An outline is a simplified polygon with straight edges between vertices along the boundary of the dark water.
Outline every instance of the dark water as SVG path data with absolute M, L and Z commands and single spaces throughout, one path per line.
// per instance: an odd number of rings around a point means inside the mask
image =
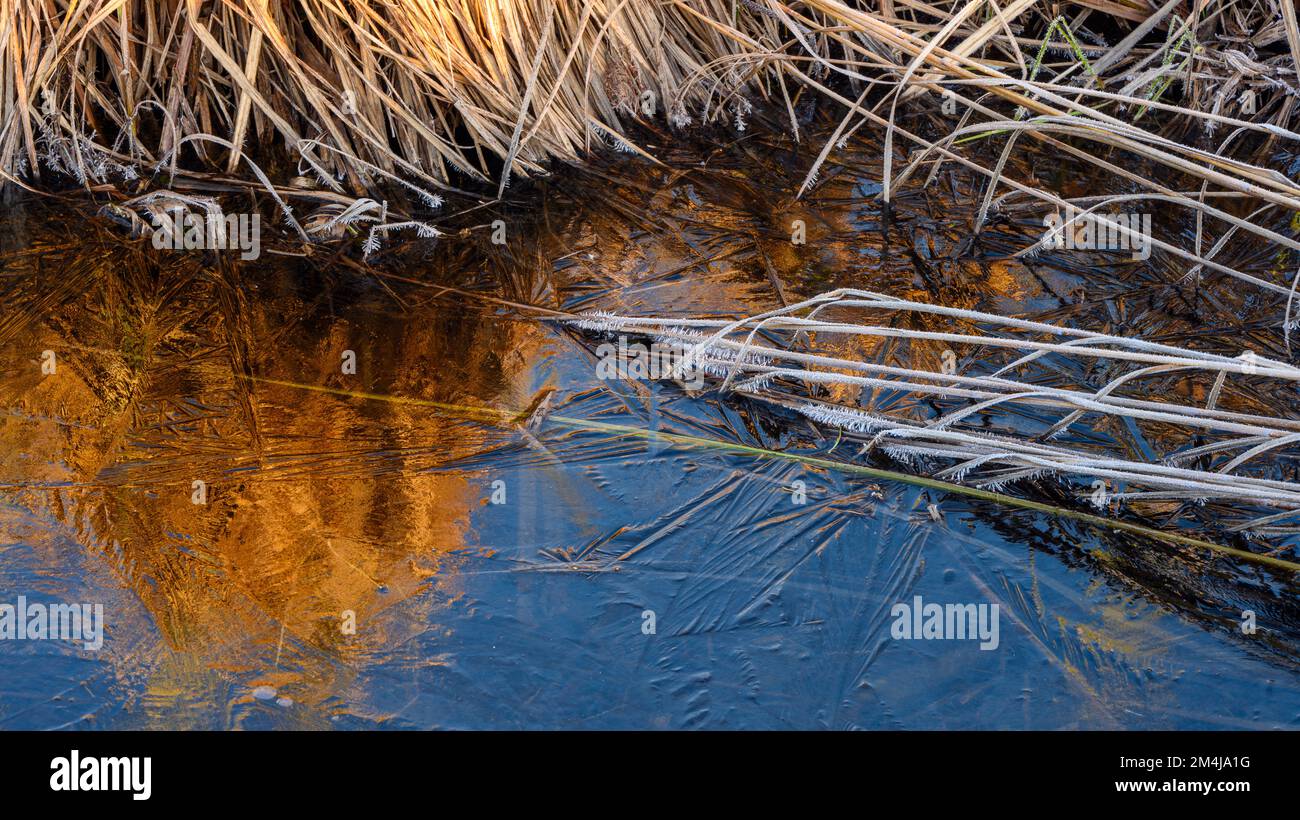
M 269 252 L 256 262 L 154 251 L 63 206 L 31 201 L 5 210 L 0 282 L 0 601 L 101 602 L 107 626 L 99 652 L 58 641 L 0 641 L 0 728 L 1263 728 L 1300 726 L 1296 588 L 1289 581 L 1058 520 L 808 467 L 569 425 L 486 423 L 470 407 L 523 413 L 549 393 L 551 414 L 782 449 L 789 431 L 717 395 L 690 396 L 671 384 L 598 381 L 589 341 L 535 314 L 440 287 L 555 309 L 691 316 L 739 315 L 843 285 L 1171 341 L 1205 335 L 1206 315 L 1231 316 L 1222 335 L 1272 343 L 1251 296 L 1223 283 L 1177 290 L 1171 261 L 1134 267 L 1064 256 L 1027 265 L 999 258 L 1026 245 L 1035 220 L 1007 216 L 974 248 L 969 237 L 981 189 L 957 175 L 903 197 L 888 224 L 880 209 L 878 148 L 840 158 L 809 197 L 792 202 L 803 175 L 777 138 L 757 136 L 713 151 L 667 152 L 667 169 L 626 160 L 559 174 L 526 204 L 498 211 L 515 233 L 504 248 L 489 244 L 480 214 L 431 249 L 380 259 L 380 271 Z M 998 604 L 1000 644 L 990 652 L 967 640 L 892 640 L 892 605 L 913 600 Z M 791 246 L 787 226 L 796 217 L 808 225 L 808 245 Z M 1257 612 L 1260 633 L 1240 633 L 1243 609 Z M 56 352 L 57 372 L 42 374 L 43 351 Z M 356 353 L 356 374 L 340 372 L 346 350 Z M 807 488 L 807 504 L 791 503 L 794 481 Z M 206 503 L 193 504 L 195 481 L 205 482 Z

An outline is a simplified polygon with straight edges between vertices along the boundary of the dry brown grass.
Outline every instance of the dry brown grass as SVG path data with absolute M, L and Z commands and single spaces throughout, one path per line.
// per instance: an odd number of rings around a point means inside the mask
M 741 129 L 754 105 L 785 113 L 798 139 L 797 100 L 813 93 L 840 106 L 844 119 L 832 140 L 806 146 L 814 157 L 805 190 L 838 143 L 866 126 L 886 133 L 885 198 L 907 179 L 953 161 L 989 178 L 984 207 L 1063 208 L 1070 197 L 1039 181 L 1013 178 L 974 149 L 996 146 L 995 155 L 1027 150 L 1088 162 L 1130 193 L 1117 202 L 1192 209 L 1199 227 L 1193 248 L 1157 239 L 1154 247 L 1186 259 L 1190 271 L 1217 270 L 1283 294 L 1292 291 L 1289 275 L 1267 283 L 1222 265 L 1203 233 L 1210 223 L 1297 251 L 1293 238 L 1265 228 L 1300 210 L 1300 187 L 1266 159 L 1275 148 L 1293 146 L 1300 29 L 1288 0 L 1167 0 L 1156 10 L 1137 0 L 1058 3 L 1039 0 L 658 0 L 387 0 L 209 0 L 0 0 L 0 172 L 8 183 L 40 186 L 52 169 L 91 185 L 165 172 L 172 186 L 206 172 L 277 188 L 282 196 L 301 195 L 303 186 L 345 205 L 354 197 L 404 190 L 413 204 L 436 205 L 442 191 L 472 186 L 500 196 L 513 179 L 541 173 L 552 160 L 573 160 L 602 145 L 651 157 L 631 135 L 633 121 L 676 129 L 694 123 Z M 901 126 L 900 113 L 943 100 L 957 104 L 946 137 L 935 140 Z M 275 166 L 263 180 L 250 159 Z

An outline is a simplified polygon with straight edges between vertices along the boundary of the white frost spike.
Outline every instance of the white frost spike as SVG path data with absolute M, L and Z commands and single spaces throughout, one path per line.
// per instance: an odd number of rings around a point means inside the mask
M 910 467 L 915 467 L 918 459 L 918 454 L 911 448 L 902 447 L 897 445 L 887 445 L 882 448 L 886 455 L 898 462 Z
M 795 410 L 816 422 L 857 432 L 867 432 L 884 427 L 894 426 L 892 422 L 855 409 L 835 407 L 814 403 L 795 406 Z
M 607 333 L 622 329 L 627 323 L 613 314 L 606 311 L 594 311 L 585 313 L 576 318 L 565 320 L 565 323 L 577 328 L 596 332 Z
M 767 389 L 771 387 L 772 383 L 779 374 L 775 372 L 770 372 L 756 376 L 737 385 L 735 389 L 739 391 L 759 391 Z

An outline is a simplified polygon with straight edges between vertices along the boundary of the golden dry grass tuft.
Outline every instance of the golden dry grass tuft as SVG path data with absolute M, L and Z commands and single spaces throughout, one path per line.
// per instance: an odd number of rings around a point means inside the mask
M 801 138 L 796 110 L 802 95 L 817 95 L 843 112 L 832 139 L 808 146 L 807 190 L 836 146 L 864 127 L 884 131 L 886 148 L 883 197 L 890 198 L 905 180 L 954 162 L 988 178 L 981 216 L 998 207 L 1185 208 L 1196 217 L 1197 234 L 1190 247 L 1156 239 L 1155 248 L 1185 259 L 1189 272 L 1218 271 L 1284 295 L 1293 291 L 1289 275 L 1266 282 L 1215 260 L 1224 242 L 1243 231 L 1280 248 L 1300 251 L 1295 239 L 1271 229 L 1300 209 L 1300 186 L 1271 163 L 1279 148 L 1293 150 L 1300 29 L 1290 0 L 1047 1 L 1041 0 L 502 0 L 0 0 L 0 172 L 7 184 L 39 187 L 53 170 L 90 186 L 164 172 L 170 183 L 203 174 L 265 185 L 287 196 L 304 187 L 336 193 L 340 202 L 401 188 L 415 204 L 437 205 L 442 191 L 474 187 L 500 197 L 512 180 L 541 173 L 552 160 L 571 161 L 602 145 L 652 158 L 633 138 L 635 120 L 666 130 L 709 124 L 741 131 L 755 106 L 785 114 L 794 137 Z M 1125 193 L 1081 198 L 1004 172 L 1006 157 L 1018 150 L 1088 162 Z M 950 116 L 940 139 L 903 127 L 901 114 L 921 108 Z M 1203 234 L 1210 224 L 1223 227 L 1212 244 Z

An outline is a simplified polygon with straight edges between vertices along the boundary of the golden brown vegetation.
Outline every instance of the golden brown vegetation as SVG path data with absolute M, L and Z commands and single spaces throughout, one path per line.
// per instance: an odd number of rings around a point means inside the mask
M 40 185 L 42 172 L 61 171 L 90 186 L 164 172 L 167 185 L 208 172 L 274 188 L 278 197 L 302 196 L 303 187 L 344 207 L 356 197 L 403 191 L 414 205 L 437 206 L 445 190 L 477 184 L 500 196 L 511 180 L 541 172 L 550 160 L 571 160 L 600 145 L 649 156 L 653 150 L 637 145 L 635 122 L 673 130 L 704 123 L 740 130 L 756 105 L 785 114 L 794 137 L 801 136 L 796 108 L 805 94 L 834 102 L 844 118 L 831 140 L 808 146 L 807 190 L 835 147 L 865 126 L 885 132 L 884 198 L 888 199 L 905 179 L 952 161 L 989 178 L 981 216 L 1013 199 L 1040 208 L 1065 208 L 1068 191 L 1002 173 L 1008 153 L 1029 150 L 1091 163 L 1122 190 L 1071 201 L 1085 207 L 1188 208 L 1198 222 L 1193 248 L 1156 239 L 1155 248 L 1183 258 L 1191 271 L 1217 270 L 1280 293 L 1291 291 L 1288 274 L 1266 282 L 1214 261 L 1223 241 L 1242 230 L 1280 247 L 1300 250 L 1294 239 L 1268 228 L 1300 208 L 1300 187 L 1266 160 L 1279 147 L 1292 147 L 1300 35 L 1293 3 L 1280 0 L 1226 4 L 1208 0 L 1046 2 L 1042 0 L 658 0 L 394 0 L 379 2 L 231 0 L 2 0 L 0 17 L 0 172 L 10 184 Z M 903 127 L 899 115 L 918 106 L 950 114 L 941 139 Z M 1225 228 L 1212 248 L 1201 236 L 1208 220 Z

